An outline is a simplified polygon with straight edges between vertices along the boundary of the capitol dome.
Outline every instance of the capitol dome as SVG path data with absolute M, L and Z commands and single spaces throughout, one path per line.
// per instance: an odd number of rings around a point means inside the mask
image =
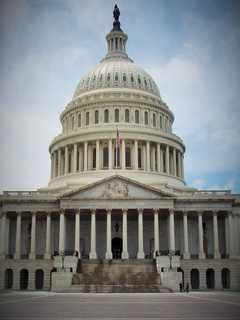
M 72 99 L 65 108 L 60 117 L 62 131 L 52 142 L 49 148 L 52 161 L 51 176 L 48 188 L 55 190 L 64 190 L 86 185 L 117 174 L 156 187 L 170 186 L 176 188 L 181 188 L 185 187 L 184 176 L 184 167 L 183 162 L 185 147 L 182 140 L 171 131 L 174 120 L 174 116 L 168 106 L 161 98 L 158 87 L 152 77 L 129 58 L 126 51 L 126 45 L 128 37 L 121 29 L 119 20 L 115 20 L 111 31 L 106 35 L 107 47 L 107 53 L 100 63 L 86 75 L 82 77 L 77 86 Z

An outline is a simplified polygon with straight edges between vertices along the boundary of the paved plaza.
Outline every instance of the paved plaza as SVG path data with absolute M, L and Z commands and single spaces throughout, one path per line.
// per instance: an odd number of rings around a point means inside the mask
M 0 295 L 0 319 L 9 320 L 44 319 L 48 320 L 97 319 L 112 319 L 116 320 L 121 319 L 146 319 L 185 320 L 189 319 L 198 320 L 223 320 L 227 319 L 236 320 L 240 319 L 240 292 L 192 292 L 188 294 L 175 293 L 167 294 L 163 293 L 159 294 L 72 294 L 42 292 L 2 292 Z

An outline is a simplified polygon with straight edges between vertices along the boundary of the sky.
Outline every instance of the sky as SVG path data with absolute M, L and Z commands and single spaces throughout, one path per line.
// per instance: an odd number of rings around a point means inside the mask
M 185 179 L 188 185 L 201 189 L 231 189 L 233 193 L 240 193 L 240 66 L 239 62 L 240 42 L 240 1 L 223 0 L 117 0 L 121 12 L 120 19 L 122 29 L 128 34 L 127 53 L 134 61 L 152 75 L 159 87 L 161 96 L 175 114 L 173 131 L 182 138 L 186 146 L 185 161 Z M 60 131 L 59 116 L 71 98 L 79 80 L 103 58 L 106 53 L 105 35 L 112 29 L 112 13 L 115 0 L 0 0 L 0 7 L 0 190 L 31 190 L 48 185 L 50 173 L 50 160 L 48 149 L 50 142 Z

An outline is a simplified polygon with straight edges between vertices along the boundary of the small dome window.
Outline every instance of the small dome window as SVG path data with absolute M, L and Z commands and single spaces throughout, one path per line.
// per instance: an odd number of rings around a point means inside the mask
M 156 114 L 154 112 L 153 117 L 153 127 L 156 127 Z
M 103 77 L 101 73 L 100 76 L 99 80 L 100 80 L 101 82 Z
M 138 81 L 139 85 L 141 85 L 141 81 L 140 77 L 138 77 Z
M 85 122 L 87 127 L 89 124 L 89 112 L 86 112 L 86 117 L 85 121 L 87 122 Z
M 145 87 L 147 87 L 147 82 L 145 78 L 144 81 Z
M 148 115 L 148 111 L 145 111 L 144 114 L 144 121 L 145 125 L 148 125 L 149 120 L 148 117 L 149 119 Z
M 133 83 L 134 82 L 134 78 L 132 74 L 131 76 L 131 82 Z
M 95 124 L 98 124 L 99 122 L 99 114 L 98 110 L 95 110 Z
M 97 80 L 96 79 L 96 75 L 93 76 L 93 81 Z
M 78 127 L 81 127 L 81 113 L 79 113 L 78 116 Z
M 119 122 L 119 109 L 115 109 L 115 115 L 114 113 L 115 122 Z
M 137 123 L 138 125 L 139 121 L 139 110 L 135 110 L 135 123 Z
M 160 121 L 160 127 L 162 130 L 163 126 L 163 120 L 161 114 L 159 119 Z
M 129 109 L 126 109 L 125 112 L 125 122 L 129 123 L 130 119 L 130 116 Z
M 108 73 L 107 77 L 107 81 L 110 81 L 110 73 Z
M 115 77 L 115 81 L 118 81 L 118 74 L 116 72 Z
M 104 123 L 108 123 L 109 121 L 109 113 L 108 109 L 105 109 L 104 112 Z
M 126 78 L 126 74 L 124 72 L 123 76 L 123 80 L 125 83 L 127 79 Z

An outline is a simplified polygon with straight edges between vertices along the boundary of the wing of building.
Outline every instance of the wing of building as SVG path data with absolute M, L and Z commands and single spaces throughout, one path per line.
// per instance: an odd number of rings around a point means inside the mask
M 185 147 L 182 139 L 172 132 L 174 114 L 162 99 L 158 88 L 152 77 L 129 58 L 126 51 L 127 36 L 120 27 L 119 12 L 115 7 L 113 28 L 107 35 L 107 54 L 97 66 L 80 79 L 73 96 L 60 116 L 62 131 L 51 143 L 49 149 L 51 160 L 51 176 L 48 186 L 32 192 L 12 192 L 4 191 L 0 198 L 1 222 L 1 240 L 0 287 L 19 289 L 44 289 L 78 291 L 141 291 L 156 292 L 178 289 L 180 283 L 193 289 L 208 289 L 240 288 L 240 196 L 227 191 L 203 191 L 188 187 L 184 181 L 184 159 Z

